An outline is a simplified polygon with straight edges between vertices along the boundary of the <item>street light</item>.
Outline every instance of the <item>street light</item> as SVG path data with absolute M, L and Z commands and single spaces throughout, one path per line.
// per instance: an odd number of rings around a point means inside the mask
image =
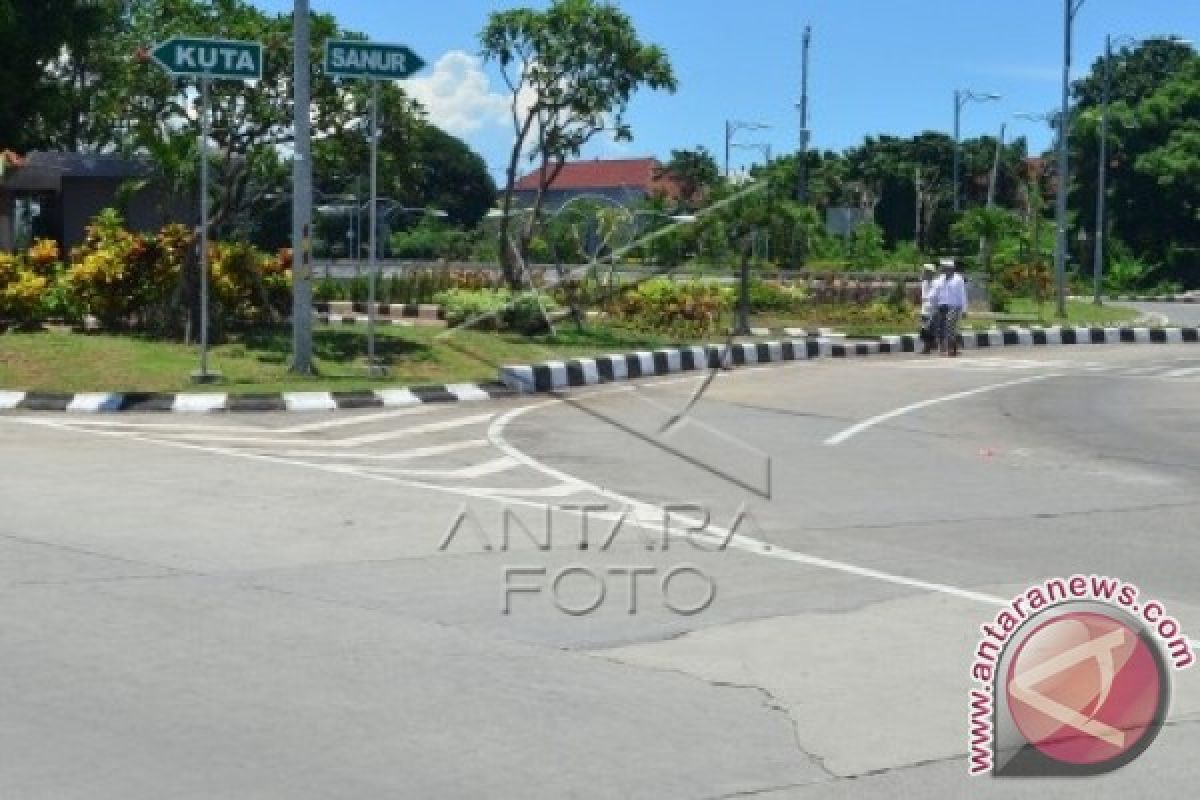
M 1056 287 L 1056 309 L 1059 317 L 1066 317 L 1066 299 L 1065 272 L 1067 249 L 1067 197 L 1069 185 L 1069 169 L 1068 140 L 1070 128 L 1070 70 L 1072 54 L 1073 21 L 1086 0 L 1064 0 L 1064 45 L 1061 90 L 1061 108 L 1059 119 L 1056 219 L 1055 275 Z
M 730 150 L 733 138 L 739 130 L 765 130 L 771 127 L 768 123 L 751 122 L 735 120 L 726 120 L 725 125 L 724 172 L 727 180 L 730 174 Z
M 955 89 L 954 94 L 954 126 L 953 161 L 953 209 L 956 214 L 961 210 L 960 181 L 960 133 L 962 111 L 967 102 L 987 102 L 1001 99 L 1001 95 L 992 93 L 978 93 L 971 90 L 965 90 Z
M 1103 272 L 1106 230 L 1105 221 L 1106 186 L 1107 174 L 1107 141 L 1111 87 L 1111 67 L 1113 55 L 1112 48 L 1115 43 L 1119 46 L 1136 45 L 1147 40 L 1127 35 L 1116 36 L 1106 35 L 1104 61 L 1103 85 L 1099 142 L 1094 257 L 1093 256 L 1094 304 L 1102 305 L 1101 288 Z M 1181 44 L 1190 44 L 1189 40 L 1163 36 L 1166 40 Z

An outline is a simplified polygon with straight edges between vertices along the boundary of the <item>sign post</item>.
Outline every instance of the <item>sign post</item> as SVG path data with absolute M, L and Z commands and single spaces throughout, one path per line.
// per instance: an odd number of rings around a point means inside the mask
M 379 82 L 406 79 L 425 66 L 424 60 L 406 46 L 346 40 L 327 40 L 325 48 L 325 73 L 332 77 L 372 80 L 370 100 L 370 178 L 368 223 L 369 227 L 367 348 L 368 374 L 372 377 L 384 377 L 386 369 L 376 356 L 376 289 L 378 278 L 378 200 Z
M 199 143 L 200 161 L 200 223 L 199 227 L 200 295 L 200 368 L 190 376 L 195 383 L 214 383 L 221 379 L 220 374 L 208 370 L 209 328 L 209 267 L 208 263 L 209 167 L 208 153 L 211 111 L 211 83 L 212 79 L 247 80 L 261 80 L 263 65 L 262 47 L 259 43 L 187 37 L 174 37 L 154 47 L 150 56 L 173 77 L 199 77 L 201 101 Z

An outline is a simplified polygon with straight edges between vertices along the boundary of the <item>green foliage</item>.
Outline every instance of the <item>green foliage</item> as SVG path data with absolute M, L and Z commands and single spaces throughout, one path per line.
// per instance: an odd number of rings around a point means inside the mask
M 789 286 L 752 278 L 749 284 L 749 299 L 751 310 L 756 312 L 775 311 L 790 311 L 795 310 L 804 304 L 808 299 L 808 291 L 800 286 Z
M 989 307 L 991 312 L 998 313 L 1005 313 L 1009 311 L 1011 307 L 1013 298 L 1011 293 L 1000 284 L 996 283 L 989 287 Z
M 463 289 L 452 289 L 439 293 L 433 300 L 443 307 L 448 324 L 455 327 L 465 325 L 477 330 L 511 331 L 526 334 L 542 333 L 548 329 L 546 316 L 557 310 L 557 305 L 551 297 L 530 292 L 513 293 L 508 288 L 475 290 Z
M 681 336 L 697 336 L 718 330 L 720 315 L 732 307 L 734 290 L 713 283 L 691 282 L 676 282 L 666 278 L 656 278 L 641 283 L 622 292 L 610 305 L 609 311 L 612 315 L 633 327 Z
M 720 170 L 714 157 L 702 144 L 693 149 L 673 149 L 668 162 L 660 169 L 658 177 L 666 177 L 677 184 L 681 201 L 690 207 L 695 207 L 696 202 L 702 198 L 702 193 L 716 185 L 720 179 Z
M 882 229 L 877 225 L 869 222 L 858 225 L 850 236 L 848 257 L 852 267 L 859 270 L 867 270 L 879 268 L 883 265 L 885 259 L 884 238 Z
M 483 59 L 498 66 L 512 94 L 514 138 L 510 154 L 503 208 L 509 210 L 522 154 L 532 151 L 532 160 L 543 166 L 539 198 L 566 158 L 577 156 L 585 144 L 602 131 L 609 130 L 618 142 L 633 138 L 625 116 L 631 99 L 640 88 L 675 90 L 677 83 L 667 55 L 660 47 L 642 43 L 629 16 L 615 5 L 594 0 L 555 0 L 544 10 L 521 8 L 492 12 L 479 36 Z M 505 273 L 511 285 L 519 279 L 509 245 L 510 216 L 503 216 L 497 234 Z M 526 252 L 539 218 L 536 213 L 528 216 L 517 239 L 520 256 Z
M 967 210 L 952 228 L 953 234 L 958 241 L 969 247 L 979 245 L 982 241 L 982 269 L 990 275 L 992 267 L 992 254 L 998 243 L 1007 238 L 1016 236 L 1022 232 L 1023 224 L 1021 220 L 1015 213 L 1003 208 L 995 207 L 978 207 Z
M 390 246 L 390 256 L 397 259 L 467 261 L 473 251 L 476 238 L 471 232 L 459 229 L 447 228 L 435 222 L 424 221 L 410 230 L 398 232 L 392 235 Z

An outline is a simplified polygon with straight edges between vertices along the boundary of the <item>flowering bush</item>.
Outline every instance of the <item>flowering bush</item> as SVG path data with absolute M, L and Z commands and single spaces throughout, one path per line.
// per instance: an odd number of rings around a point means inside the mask
M 71 297 L 84 312 L 92 314 L 107 328 L 119 328 L 134 324 L 145 326 L 151 321 L 165 319 L 192 236 L 183 226 L 168 226 L 156 236 L 134 235 L 124 229 L 120 215 L 112 210 L 105 210 L 88 227 L 84 242 L 72 252 L 71 265 L 66 277 Z
M 664 278 L 656 278 L 624 291 L 611 305 L 609 312 L 618 318 L 643 328 L 686 335 L 698 335 L 711 332 L 717 328 L 721 313 L 732 307 L 734 291 L 711 283 L 694 282 L 680 283 Z
M 7 254 L 0 254 L 0 319 L 19 325 L 30 325 L 42 320 L 42 297 L 46 290 L 48 281 L 45 277 L 34 272 L 27 259 Z

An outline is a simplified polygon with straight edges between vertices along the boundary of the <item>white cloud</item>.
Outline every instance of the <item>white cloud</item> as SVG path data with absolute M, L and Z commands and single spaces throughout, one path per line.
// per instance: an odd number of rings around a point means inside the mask
M 510 122 L 510 97 L 506 91 L 492 91 L 491 83 L 480 58 L 459 49 L 445 53 L 428 74 L 402 82 L 405 90 L 426 109 L 432 122 L 452 134 L 462 136 L 493 126 L 508 126 Z

